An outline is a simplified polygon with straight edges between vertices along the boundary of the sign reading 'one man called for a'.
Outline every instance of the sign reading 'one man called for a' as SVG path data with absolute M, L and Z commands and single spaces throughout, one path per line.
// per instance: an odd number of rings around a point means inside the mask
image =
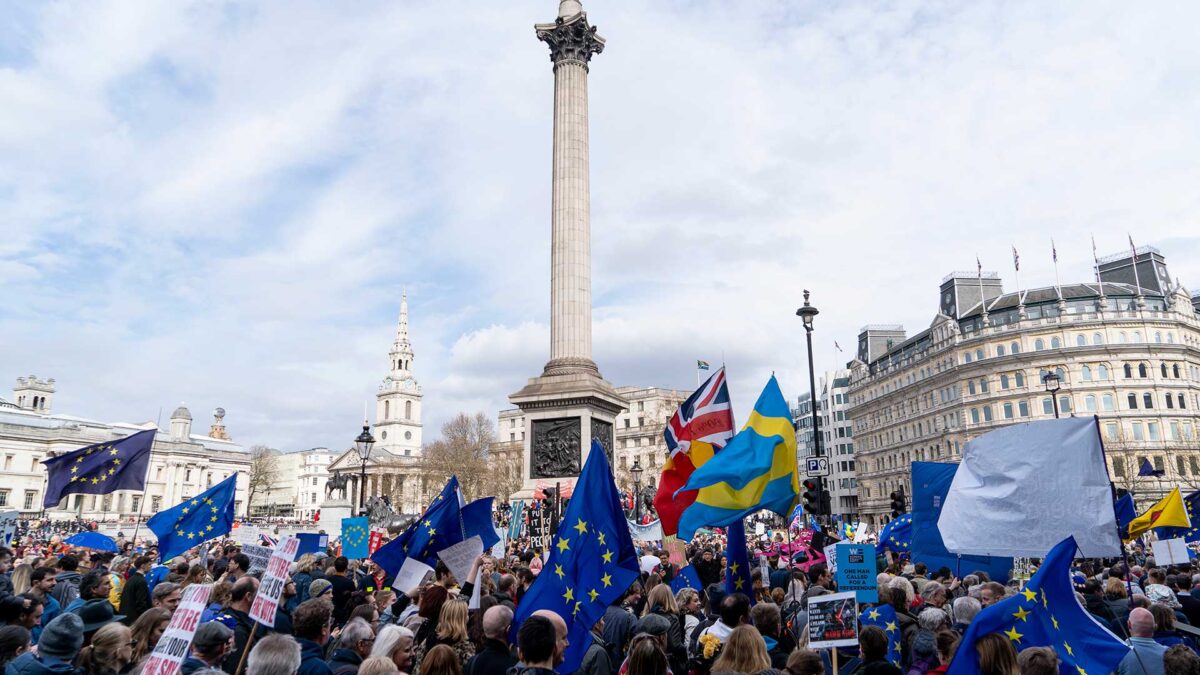
M 840 543 L 836 545 L 836 580 L 839 591 L 854 591 L 858 603 L 874 603 L 878 601 L 878 588 L 875 545 L 866 544 Z

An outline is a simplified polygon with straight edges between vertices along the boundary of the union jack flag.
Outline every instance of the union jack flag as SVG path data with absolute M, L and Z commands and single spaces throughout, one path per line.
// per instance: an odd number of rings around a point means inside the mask
M 734 426 L 725 370 L 721 366 L 679 408 L 666 425 L 664 436 L 670 454 L 664 465 L 654 502 L 665 535 L 673 535 L 677 533 L 679 519 L 683 511 L 695 501 L 697 494 L 695 490 L 679 493 L 676 497 L 675 492 L 684 486 L 695 468 L 709 460 L 715 451 L 723 447 L 734 435 Z

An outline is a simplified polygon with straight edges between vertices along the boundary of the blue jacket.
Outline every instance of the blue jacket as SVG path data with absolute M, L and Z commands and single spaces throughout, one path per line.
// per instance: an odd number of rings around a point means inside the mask
M 297 641 L 301 647 L 302 661 L 296 675 L 332 675 L 332 671 L 324 659 L 324 651 L 322 646 L 313 641 L 297 637 Z
M 80 671 L 70 663 L 52 659 L 39 658 L 31 652 L 26 652 L 12 661 L 6 666 L 5 675 L 77 675 Z
M 39 625 L 34 627 L 31 633 L 32 644 L 37 644 L 41 633 L 45 626 L 52 620 L 64 612 L 60 604 L 51 594 L 46 594 L 43 614 Z
M 1163 656 L 1168 648 L 1149 638 L 1131 637 L 1128 642 L 1133 648 L 1123 659 L 1118 666 L 1117 671 L 1118 675 L 1164 675 Z

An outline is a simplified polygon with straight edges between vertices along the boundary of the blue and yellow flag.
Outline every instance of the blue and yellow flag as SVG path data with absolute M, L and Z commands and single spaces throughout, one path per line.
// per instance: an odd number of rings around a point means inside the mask
M 368 558 L 369 554 L 369 544 L 370 532 L 369 517 L 343 518 L 341 525 L 342 529 L 341 538 L 341 555 L 351 560 Z
M 604 614 L 610 602 L 621 596 L 639 576 L 638 560 L 606 454 L 600 444 L 594 441 L 587 460 L 553 541 L 549 559 L 519 604 L 512 623 L 512 635 L 534 611 L 544 609 L 557 613 L 568 624 L 568 644 L 563 663 L 556 669 L 560 674 L 577 671 L 585 653 L 592 644 L 591 628 Z
M 752 583 L 752 571 L 746 541 L 746 535 L 743 521 L 739 519 L 728 528 L 726 553 L 727 565 L 725 572 L 725 590 L 727 594 L 740 593 L 749 596 L 752 605 L 755 601 Z M 763 585 L 769 588 L 769 579 L 763 579 Z
M 988 633 L 998 633 L 1010 640 L 1017 653 L 1027 648 L 1049 646 L 1057 652 L 1061 662 L 1061 672 L 1082 673 L 1111 673 L 1131 649 L 1094 619 L 1077 600 L 1071 581 L 1071 566 L 1077 547 L 1075 539 L 1069 536 L 1050 551 L 1039 569 L 1020 592 L 984 609 L 970 624 L 947 671 L 948 675 L 976 674 L 980 672 L 979 656 L 974 643 Z
M 172 558 L 205 541 L 222 536 L 231 531 L 234 519 L 237 471 L 228 478 L 202 493 L 152 517 L 147 521 L 147 525 L 155 534 L 158 540 L 159 562 Z
M 693 472 L 680 492 L 699 489 L 696 501 L 684 511 L 680 519 L 679 539 L 690 540 L 698 529 L 705 526 L 727 526 L 760 509 L 766 509 L 782 516 L 789 515 L 799 496 L 799 481 L 797 473 L 796 440 L 789 408 L 773 375 L 757 401 L 746 425 L 720 452 Z
M 879 545 L 883 549 L 899 553 L 910 551 L 913 531 L 913 523 L 912 514 L 902 514 L 885 525 L 879 536 Z
M 899 621 L 894 608 L 886 604 L 880 604 L 863 610 L 859 617 L 860 623 L 864 626 L 875 626 L 884 630 L 887 637 L 887 661 L 899 668 L 902 655 L 900 636 Z
M 390 575 L 397 575 L 406 559 L 411 557 L 430 567 L 437 567 L 437 553 L 452 545 L 463 541 L 463 527 L 459 495 L 459 483 L 456 476 L 452 476 L 443 489 L 428 506 L 420 518 L 416 519 L 401 535 L 380 548 L 370 558 Z
M 47 470 L 47 484 L 43 505 L 47 508 L 57 506 L 64 496 L 71 494 L 86 494 L 97 495 L 108 494 L 118 490 L 144 490 L 152 446 L 157 429 L 147 429 L 122 439 L 95 444 L 42 461 Z

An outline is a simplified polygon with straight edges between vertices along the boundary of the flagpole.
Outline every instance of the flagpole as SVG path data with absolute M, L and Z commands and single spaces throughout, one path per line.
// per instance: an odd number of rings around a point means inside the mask
M 1052 258 L 1054 265 L 1056 281 L 1056 287 L 1060 301 L 1064 299 L 1061 290 L 1061 283 L 1057 261 L 1057 254 L 1056 247 L 1053 237 L 1052 240 Z
M 142 500 L 139 502 L 139 506 L 135 522 L 135 528 L 131 540 L 135 551 L 137 546 L 136 542 L 138 533 L 140 526 L 145 503 L 149 498 L 148 491 L 145 487 L 148 483 L 150 468 L 153 458 L 153 447 L 154 439 L 151 439 L 151 444 L 146 463 L 146 473 L 143 480 Z M 155 433 L 155 438 L 157 435 L 157 427 Z
M 1121 531 L 1114 498 L 1113 503 L 1114 522 L 1117 533 L 1118 543 L 1125 568 L 1125 573 L 1127 585 L 1127 594 L 1130 601 L 1130 606 L 1133 607 L 1132 602 L 1133 596 L 1129 561 Z M 1115 486 L 1108 472 L 1108 465 L 1105 459 L 1106 453 L 1098 415 L 1093 415 L 1094 424 L 1101 453 L 1101 462 L 1105 469 L 1110 486 L 1111 493 L 1115 498 Z

